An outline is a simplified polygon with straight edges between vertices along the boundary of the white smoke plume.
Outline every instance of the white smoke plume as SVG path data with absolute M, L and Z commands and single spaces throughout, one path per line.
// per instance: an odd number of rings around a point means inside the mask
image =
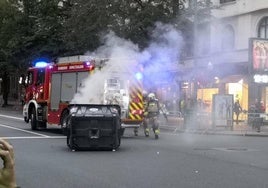
M 129 72 L 139 64 L 142 64 L 144 68 L 144 76 L 145 82 L 149 80 L 152 81 L 157 78 L 157 74 L 160 73 L 170 74 L 167 71 L 169 66 L 174 66 L 174 64 L 178 64 L 180 52 L 180 48 L 182 44 L 182 38 L 180 32 L 171 25 L 159 23 L 157 23 L 155 29 L 152 34 L 152 41 L 148 48 L 142 50 L 135 44 L 128 40 L 120 38 L 112 32 L 109 33 L 103 37 L 104 45 L 100 46 L 95 52 L 89 52 L 86 54 L 99 59 L 103 58 L 108 60 L 100 70 L 96 69 L 94 73 L 89 76 L 84 82 L 83 86 L 75 95 L 71 103 L 74 104 L 98 104 L 102 103 L 102 97 L 104 84 L 104 80 L 111 76 L 114 73 L 119 73 L 122 79 L 129 79 Z

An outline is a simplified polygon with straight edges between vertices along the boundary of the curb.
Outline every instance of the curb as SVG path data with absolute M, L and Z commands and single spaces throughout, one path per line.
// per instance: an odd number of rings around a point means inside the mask
M 243 131 L 236 131 L 230 132 L 224 131 L 220 131 L 202 130 L 182 130 L 177 127 L 173 126 L 160 126 L 160 129 L 164 130 L 168 130 L 174 132 L 184 133 L 189 134 L 194 134 L 211 135 L 220 135 L 237 136 L 244 136 L 261 137 L 268 137 L 268 132 L 261 132 Z

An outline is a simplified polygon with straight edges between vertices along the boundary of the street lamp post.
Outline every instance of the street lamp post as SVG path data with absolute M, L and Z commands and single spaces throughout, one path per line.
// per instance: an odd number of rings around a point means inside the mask
M 193 31 L 194 29 L 193 36 L 194 40 L 193 41 L 194 48 L 193 55 L 193 64 L 196 69 L 197 65 L 197 48 L 198 44 L 197 31 L 197 24 L 198 26 L 197 19 L 197 0 L 193 0 L 193 5 L 192 3 L 194 13 L 193 16 Z M 195 100 L 197 97 L 197 82 L 196 78 L 194 78 L 193 83 L 193 96 L 192 96 Z
M 198 57 L 199 39 L 198 32 L 199 18 L 201 13 L 207 16 L 207 13 L 209 17 L 210 15 L 211 5 L 210 0 L 203 0 L 202 2 L 195 0 L 192 1 L 193 19 L 193 48 L 194 46 L 193 53 L 193 62 L 194 68 L 196 68 L 200 67 L 199 63 L 198 62 Z M 195 79 L 193 83 L 194 83 L 193 95 L 193 99 L 197 97 L 197 80 Z M 210 37 L 210 32 L 206 35 L 209 37 Z M 210 41 L 209 39 L 208 41 Z

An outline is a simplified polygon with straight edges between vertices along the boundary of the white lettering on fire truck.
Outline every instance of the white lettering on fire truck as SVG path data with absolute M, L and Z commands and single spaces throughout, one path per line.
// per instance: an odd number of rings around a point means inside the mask
M 58 67 L 58 70 L 67 70 L 69 68 L 66 66 L 61 66 L 63 67 Z
M 73 65 L 68 67 L 70 68 L 68 69 L 81 69 L 85 67 L 82 65 Z

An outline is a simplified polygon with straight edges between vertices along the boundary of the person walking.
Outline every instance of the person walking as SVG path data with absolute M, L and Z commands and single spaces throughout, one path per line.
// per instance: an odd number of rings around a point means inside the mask
M 239 100 L 235 100 L 237 101 L 234 103 L 234 109 L 233 107 L 234 112 L 236 115 L 236 121 L 235 119 L 237 125 L 239 121 L 239 116 L 242 111 L 242 108 L 239 102 Z

